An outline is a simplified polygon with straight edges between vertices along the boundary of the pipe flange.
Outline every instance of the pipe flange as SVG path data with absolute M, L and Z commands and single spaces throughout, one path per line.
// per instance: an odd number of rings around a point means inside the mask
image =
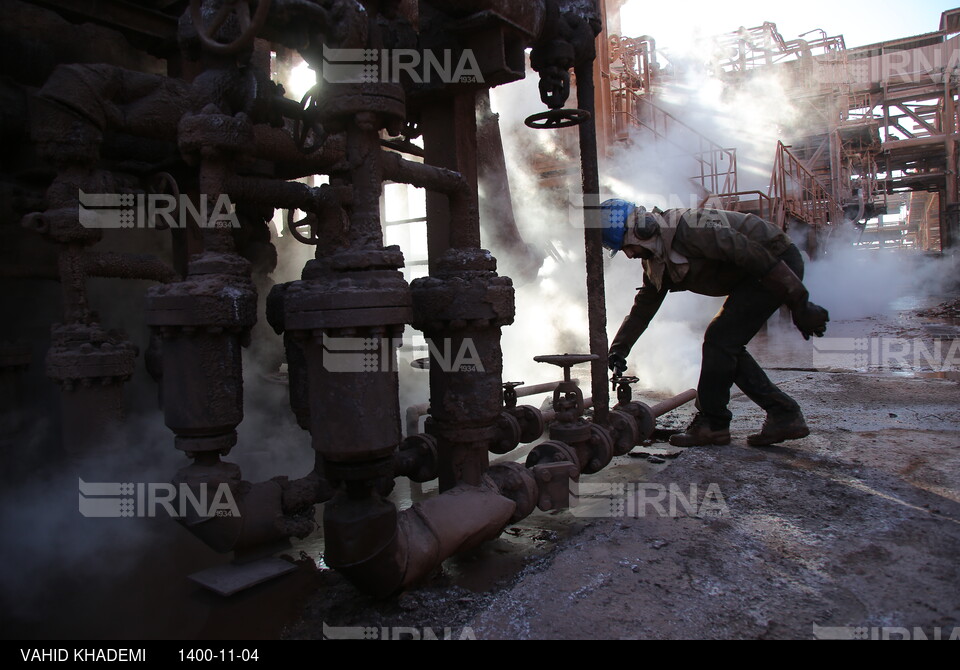
M 521 427 L 520 442 L 526 444 L 533 442 L 540 438 L 543 434 L 545 430 L 545 422 L 542 412 L 537 408 L 527 405 L 523 405 L 509 410 L 519 422 Z
M 580 418 L 576 423 L 556 423 L 552 424 L 549 430 L 550 440 L 558 440 L 567 444 L 575 444 L 589 441 L 592 436 L 591 428 L 592 424 Z
M 495 275 L 497 268 L 497 261 L 490 251 L 484 249 L 468 248 L 470 249 L 452 248 L 444 252 L 436 261 L 436 268 L 435 277 L 465 277 L 472 274 L 489 275 Z
M 635 401 L 623 406 L 621 409 L 634 417 L 636 421 L 639 433 L 639 437 L 638 442 L 651 438 L 656 428 L 656 419 L 651 408 L 644 403 Z
M 537 465 L 562 462 L 567 462 L 575 466 L 579 469 L 579 461 L 575 449 L 567 444 L 554 440 L 550 440 L 539 445 L 532 450 L 526 459 L 525 464 L 527 468 L 531 468 Z
M 467 278 L 457 277 L 438 278 L 432 277 L 415 280 L 411 285 L 413 299 L 414 327 L 424 332 L 453 331 L 481 328 L 502 327 L 513 323 L 515 316 L 515 292 L 510 278 L 492 276 Z
M 501 495 L 513 501 L 516 505 L 516 508 L 508 523 L 516 523 L 528 516 L 536 509 L 539 497 L 538 488 L 535 477 L 531 470 L 515 462 L 498 463 L 490 467 L 486 474 L 492 481 Z
M 122 335 L 105 331 L 96 324 L 68 324 L 53 326 L 52 331 L 52 343 L 46 358 L 46 372 L 48 377 L 60 383 L 64 390 L 72 390 L 77 384 L 87 387 L 98 385 L 105 386 L 129 380 L 135 369 L 135 360 L 139 350 Z
M 619 410 L 613 410 L 609 413 L 608 422 L 614 434 L 614 455 L 621 456 L 630 452 L 640 441 L 640 432 L 636 419 L 626 412 Z
M 614 444 L 611 436 L 609 430 L 602 426 L 594 424 L 591 427 L 591 436 L 589 442 L 589 455 L 587 462 L 582 471 L 585 474 L 595 474 L 610 464 L 614 455 Z
M 402 85 L 384 82 L 358 83 L 334 83 L 326 82 L 323 95 L 317 101 L 318 116 L 324 124 L 335 131 L 344 129 L 345 122 L 360 114 L 377 114 L 380 126 L 400 131 L 406 119 L 406 96 Z M 378 76 L 375 71 L 372 76 Z
M 331 274 L 321 278 L 307 280 L 291 283 L 285 295 L 285 325 L 288 332 L 339 329 L 398 326 L 409 322 L 412 318 L 410 290 L 401 273 L 394 270 L 344 274 Z
M 397 474 L 408 478 L 416 483 L 424 483 L 437 479 L 439 464 L 438 457 L 437 440 L 432 435 L 418 434 L 406 438 L 400 445 L 397 460 L 398 465 Z
M 159 328 L 205 328 L 222 329 L 227 332 L 248 331 L 257 322 L 257 295 L 250 277 L 250 263 L 237 255 L 208 252 L 195 257 L 190 263 L 187 280 L 150 287 L 147 292 L 146 324 Z
M 501 413 L 497 420 L 497 426 L 498 434 L 497 438 L 490 443 L 489 450 L 493 453 L 500 455 L 509 453 L 518 447 L 521 441 L 521 436 L 522 430 L 519 421 L 511 414 L 505 411 Z
M 402 251 L 397 245 L 381 249 L 374 249 L 341 251 L 327 258 L 310 261 L 305 268 L 304 279 L 311 279 L 314 272 L 343 272 L 377 270 L 396 270 L 405 267 L 405 259 Z

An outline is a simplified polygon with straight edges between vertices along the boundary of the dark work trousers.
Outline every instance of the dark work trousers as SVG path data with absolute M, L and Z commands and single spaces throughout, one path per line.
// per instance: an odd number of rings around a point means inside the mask
M 783 303 L 778 297 L 763 286 L 759 280 L 751 278 L 737 285 L 729 295 L 720 311 L 707 328 L 704 339 L 701 372 L 698 387 L 698 408 L 714 430 L 728 428 L 732 417 L 728 407 L 732 385 L 736 384 L 753 402 L 771 414 L 784 416 L 800 412 L 799 405 L 773 383 L 755 360 L 746 350 L 746 346 Z M 803 260 L 796 246 L 792 246 L 778 258 L 785 262 L 802 281 L 804 274 Z

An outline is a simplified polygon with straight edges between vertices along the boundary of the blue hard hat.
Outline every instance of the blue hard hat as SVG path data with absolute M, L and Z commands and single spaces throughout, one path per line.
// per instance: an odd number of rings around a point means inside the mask
M 611 199 L 601 203 L 603 232 L 603 246 L 615 254 L 623 248 L 625 236 L 632 215 L 637 208 L 636 204 L 620 199 Z

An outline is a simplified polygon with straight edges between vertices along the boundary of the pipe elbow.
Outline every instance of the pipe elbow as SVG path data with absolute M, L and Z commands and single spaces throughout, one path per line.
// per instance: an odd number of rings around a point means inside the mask
M 352 500 L 342 493 L 325 510 L 326 557 L 328 565 L 340 571 L 359 588 L 377 597 L 386 597 L 427 577 L 449 557 L 497 537 L 511 520 L 517 505 L 513 501 L 501 495 L 491 483 L 480 487 L 461 485 L 399 513 L 393 504 L 379 498 Z
M 292 537 L 304 537 L 314 530 L 315 526 L 312 520 L 306 516 L 292 516 L 285 513 L 284 504 L 284 489 L 280 482 L 270 481 L 254 484 L 243 482 L 230 489 L 237 491 L 237 495 L 218 499 L 217 512 L 211 516 L 189 515 L 179 519 L 180 523 L 197 538 L 219 553 L 228 553 L 277 543 Z

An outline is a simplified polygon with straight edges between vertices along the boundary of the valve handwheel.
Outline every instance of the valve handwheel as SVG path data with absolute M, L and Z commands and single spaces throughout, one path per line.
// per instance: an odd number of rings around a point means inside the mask
M 288 231 L 298 241 L 303 244 L 311 246 L 316 246 L 320 244 L 318 229 L 318 218 L 313 214 L 308 213 L 305 218 L 298 221 L 294 221 L 294 212 L 297 210 L 287 210 L 285 223 Z M 304 234 L 301 230 L 305 228 L 309 228 L 309 234 Z
M 311 153 L 321 146 L 326 140 L 326 133 L 318 121 L 317 105 L 319 86 L 315 86 L 301 99 L 302 117 L 296 120 L 295 129 L 295 138 L 298 148 L 305 154 Z M 312 132 L 316 139 L 311 145 L 307 145 L 307 139 Z
M 202 44 L 206 50 L 223 55 L 230 55 L 238 52 L 249 45 L 264 25 L 271 5 L 271 0 L 258 0 L 255 11 L 251 20 L 250 6 L 253 0 L 225 0 L 209 22 L 204 22 L 201 13 L 203 0 L 191 0 L 190 7 L 192 21 Z M 241 33 L 233 42 L 225 43 L 216 40 L 216 34 L 231 15 L 235 15 Z
M 525 120 L 525 124 L 529 127 L 535 129 L 558 129 L 578 126 L 588 121 L 592 118 L 589 111 L 577 109 L 555 109 L 533 115 L 529 117 Z
M 551 364 L 563 368 L 568 368 L 580 364 L 591 362 L 599 359 L 599 356 L 592 354 L 564 354 L 562 355 L 550 355 L 536 356 L 533 361 L 538 362 Z M 564 371 L 569 373 L 569 370 Z

